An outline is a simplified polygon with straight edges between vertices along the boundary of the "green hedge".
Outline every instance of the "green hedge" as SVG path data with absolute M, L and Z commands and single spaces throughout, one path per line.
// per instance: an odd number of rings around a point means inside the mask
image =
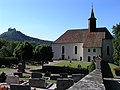
M 6 65 L 17 64 L 19 63 L 19 60 L 15 57 L 0 57 L 0 66 L 3 65 L 8 66 Z
M 94 62 L 92 62 L 88 67 L 89 72 L 93 72 L 91 71 L 95 70 L 96 66 Z
M 85 75 L 89 73 L 88 69 L 84 68 L 76 68 L 68 67 L 62 66 L 64 67 L 58 66 L 43 66 L 42 72 L 49 72 L 57 74 L 63 73 L 74 74 L 72 73 L 77 74 L 78 73 L 85 74 Z

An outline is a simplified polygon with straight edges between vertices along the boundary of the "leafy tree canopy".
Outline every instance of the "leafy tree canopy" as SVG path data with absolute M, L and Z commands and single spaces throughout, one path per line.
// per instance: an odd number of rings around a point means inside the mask
M 43 45 L 36 46 L 35 49 L 34 53 L 35 55 L 35 60 L 42 61 L 43 63 L 47 61 L 50 61 L 52 59 L 53 55 L 52 48 L 49 46 L 43 44 Z
M 114 53 L 113 52 L 114 62 L 115 64 L 120 65 L 120 23 L 116 24 L 115 27 L 114 25 L 112 29 L 114 30 L 112 31 L 114 35 L 113 43 Z
M 22 42 L 24 43 L 19 43 L 14 50 L 14 57 L 15 55 L 18 59 L 27 60 L 31 59 L 33 55 L 33 46 L 28 42 Z
M 17 42 L 10 41 L 0 38 L 0 57 L 12 57 L 13 55 L 14 48 L 16 47 L 17 43 Z

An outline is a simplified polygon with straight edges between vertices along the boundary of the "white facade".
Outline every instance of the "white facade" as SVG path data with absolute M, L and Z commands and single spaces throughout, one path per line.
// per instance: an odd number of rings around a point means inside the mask
M 83 51 L 83 59 L 84 61 L 91 61 L 94 60 L 95 57 L 97 57 L 97 56 L 101 56 L 101 48 L 85 48 L 83 49 L 84 51 Z M 88 59 L 88 58 L 90 58 Z M 89 59 L 90 59 L 90 60 Z
M 83 43 L 70 43 L 66 44 L 52 44 L 52 49 L 54 54 L 53 59 L 63 59 L 62 56 L 63 55 L 64 55 L 64 59 L 75 60 L 80 60 L 81 59 L 82 61 L 83 57 Z M 64 53 L 62 53 L 62 47 L 64 47 Z M 77 53 L 75 53 L 75 47 L 77 47 Z
M 60 59 L 73 60 L 88 61 L 88 62 L 93 61 L 95 57 L 100 56 L 102 56 L 102 59 L 107 61 L 109 60 L 113 60 L 112 55 L 113 53 L 112 40 L 103 40 L 103 44 L 102 46 L 104 47 L 100 48 L 83 48 L 83 43 L 76 43 L 60 44 L 52 44 L 52 48 L 54 55 L 53 54 L 53 59 Z M 64 53 L 62 53 L 62 47 L 64 47 Z M 75 53 L 75 47 L 77 47 L 77 53 Z M 107 52 L 107 48 L 109 45 L 109 49 Z M 110 55 L 107 55 L 108 54 Z
M 90 61 L 95 60 L 93 59 L 97 56 L 101 56 L 101 48 L 83 48 L 83 43 L 71 43 L 69 44 L 52 44 L 52 48 L 54 55 L 53 54 L 53 59 L 60 59 L 75 60 L 86 61 Z M 62 53 L 62 48 L 64 45 L 64 53 Z M 77 47 L 77 52 L 75 55 L 75 47 Z M 61 56 L 65 55 L 64 56 L 64 57 Z

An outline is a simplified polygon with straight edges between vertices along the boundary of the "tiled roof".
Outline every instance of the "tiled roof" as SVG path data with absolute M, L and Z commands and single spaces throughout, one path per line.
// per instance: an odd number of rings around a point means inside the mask
M 55 43 L 57 44 L 64 43 L 83 43 L 83 47 L 102 47 L 102 40 L 105 39 L 112 39 L 113 38 L 109 31 L 108 32 L 107 28 L 98 28 L 97 27 L 96 32 L 89 32 L 88 29 L 75 29 L 66 31 L 66 32 L 55 41 L 52 43 L 56 44 Z

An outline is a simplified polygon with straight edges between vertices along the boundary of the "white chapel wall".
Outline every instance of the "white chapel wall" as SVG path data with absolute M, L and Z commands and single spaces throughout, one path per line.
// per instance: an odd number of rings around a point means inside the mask
M 94 56 L 95 56 L 95 57 L 100 55 L 101 57 L 101 48 L 84 48 L 83 51 L 83 58 L 84 56 L 83 60 L 86 61 L 88 61 L 88 56 L 90 56 L 91 60 L 89 61 L 92 61 Z M 94 51 L 93 53 L 93 49 L 96 49 L 95 53 Z M 88 49 L 90 49 L 90 52 L 88 52 Z
M 52 45 L 52 49 L 54 54 L 53 59 L 58 59 L 62 58 L 62 46 L 64 46 L 65 52 L 64 53 L 65 59 L 68 59 L 73 60 L 71 59 L 76 60 L 80 60 L 80 58 L 81 56 L 83 60 L 83 43 L 68 43 L 66 44 L 54 44 Z M 77 54 L 75 54 L 75 46 L 77 46 Z

